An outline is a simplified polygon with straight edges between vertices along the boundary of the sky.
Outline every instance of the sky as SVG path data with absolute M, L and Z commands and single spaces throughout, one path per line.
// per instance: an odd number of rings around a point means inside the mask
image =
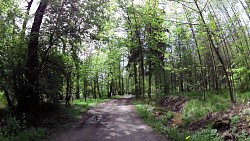
M 27 26 L 29 26 L 26 28 L 30 28 L 32 24 L 34 16 L 34 14 L 39 4 L 40 0 L 34 0 L 32 6 L 30 10 L 30 14 L 29 21 Z M 167 15 L 174 15 L 174 11 L 175 13 L 176 11 L 182 15 L 183 10 L 181 9 L 183 8 L 179 9 L 178 8 L 174 6 L 174 7 L 169 6 L 169 4 L 165 5 L 164 6 L 165 12 L 169 14 Z M 249 26 L 250 26 L 249 20 L 246 14 L 245 13 L 243 8 L 239 2 L 236 5 L 235 9 L 241 11 L 241 14 L 240 15 L 243 20 L 245 20 L 245 22 L 243 22 Z M 29 1 L 31 0 L 19 0 L 20 4 L 20 8 L 24 10 L 25 12 L 27 4 L 27 2 L 25 1 Z M 144 0 L 133 0 L 134 4 L 142 4 Z M 218 12 L 218 17 L 221 14 L 219 10 Z M 230 9 L 229 11 L 233 16 L 233 14 Z M 167 17 L 170 18 L 172 17 Z M 172 19 L 167 19 L 170 20 Z M 172 18 L 174 18 L 173 16 Z M 175 18 L 174 20 L 176 20 Z M 173 14 L 170 14 L 171 13 Z
M 37 8 L 40 1 L 41 0 L 34 0 L 30 10 L 30 14 L 28 24 L 27 26 L 29 27 L 27 28 L 31 27 L 32 21 L 33 23 L 34 13 L 35 13 Z M 20 2 L 19 7 L 25 11 L 26 11 L 27 7 L 26 6 L 28 5 L 26 1 L 31 1 L 29 0 L 20 0 Z

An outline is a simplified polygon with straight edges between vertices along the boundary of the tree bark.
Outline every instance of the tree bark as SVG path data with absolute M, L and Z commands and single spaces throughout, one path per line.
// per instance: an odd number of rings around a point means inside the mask
M 20 98 L 18 102 L 18 108 L 20 112 L 26 112 L 31 113 L 35 115 L 39 114 L 39 109 L 40 105 L 39 98 L 39 93 L 38 89 L 39 85 L 39 76 L 38 57 L 38 44 L 39 32 L 43 17 L 45 10 L 47 6 L 47 0 L 42 0 L 39 5 L 36 11 L 34 21 L 31 29 L 28 46 L 27 60 L 26 65 L 26 69 L 25 76 L 27 80 L 26 84 L 26 88 L 24 93 L 20 94 Z
M 85 75 L 84 77 L 84 90 L 83 94 L 84 92 L 84 98 L 86 102 L 87 96 L 87 79 Z
M 70 74 L 67 74 L 66 79 L 66 91 L 65 102 L 65 106 L 68 107 L 70 106 L 70 90 L 71 92 L 70 87 Z
M 148 87 L 148 98 L 151 98 L 152 84 L 152 71 L 151 73 L 152 69 L 152 63 L 150 59 L 149 64 L 149 74 Z

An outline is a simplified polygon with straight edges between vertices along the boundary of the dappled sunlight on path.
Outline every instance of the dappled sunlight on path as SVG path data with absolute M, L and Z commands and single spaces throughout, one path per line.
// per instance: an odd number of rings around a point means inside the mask
M 74 125 L 68 129 L 52 135 L 49 141 L 101 141 L 105 140 L 118 141 L 161 141 L 165 139 L 157 134 L 153 132 L 151 128 L 144 124 L 143 120 L 136 114 L 135 108 L 131 105 L 132 101 L 130 97 L 115 99 L 98 105 L 90 109 L 88 113 L 94 115 L 83 123 L 84 125 L 79 127 L 79 126 Z

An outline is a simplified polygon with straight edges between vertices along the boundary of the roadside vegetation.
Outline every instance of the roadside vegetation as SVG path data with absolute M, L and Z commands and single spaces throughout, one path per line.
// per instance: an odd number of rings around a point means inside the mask
M 228 95 L 226 91 L 221 91 L 217 93 L 212 91 L 213 92 L 207 92 L 207 97 L 206 101 L 203 101 L 200 92 L 175 93 L 168 95 L 163 95 L 155 97 L 154 100 L 149 100 L 143 101 L 139 100 L 135 100 L 134 104 L 138 113 L 145 121 L 148 125 L 152 127 L 158 132 L 167 136 L 167 138 L 179 141 L 183 141 L 187 140 L 194 141 L 216 141 L 231 140 L 246 141 L 250 140 L 249 132 L 250 118 L 250 106 L 248 100 L 250 97 L 250 92 L 238 93 L 238 101 L 236 105 L 231 105 L 228 101 Z

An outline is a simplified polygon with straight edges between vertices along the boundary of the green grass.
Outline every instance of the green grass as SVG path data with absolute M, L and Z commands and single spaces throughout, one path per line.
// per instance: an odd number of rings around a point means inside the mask
M 228 109 L 229 107 L 230 109 L 231 104 L 228 91 L 224 91 L 221 91 L 218 93 L 214 91 L 206 92 L 206 101 L 204 102 L 200 93 L 196 92 L 192 92 L 181 94 L 188 97 L 190 99 L 189 100 L 184 109 L 183 114 L 183 119 L 186 123 L 187 124 L 191 121 L 192 121 L 205 116 L 208 113 L 216 112 Z M 250 96 L 250 92 L 247 92 L 243 93 L 237 93 L 237 102 L 239 103 L 246 102 L 249 100 Z
M 87 99 L 85 103 L 85 100 L 83 99 L 75 99 L 71 105 L 72 105 L 73 109 L 72 111 L 72 109 L 68 111 L 67 109 L 68 114 L 74 118 L 80 118 L 80 115 L 90 107 L 94 106 L 98 104 L 109 100 L 110 99 L 97 99 L 89 98 L 91 99 Z
M 213 92 L 207 92 L 206 95 L 206 101 L 203 100 L 201 94 L 194 92 L 196 93 L 192 93 L 182 94 L 189 98 L 188 102 L 185 107 L 183 113 L 183 119 L 186 124 L 194 120 L 196 120 L 200 118 L 205 116 L 208 113 L 216 112 L 221 111 L 227 109 L 231 106 L 231 103 L 229 97 L 227 93 L 222 93 L 216 94 Z
M 214 141 L 221 141 L 223 140 L 219 135 L 216 130 L 212 129 L 211 127 L 207 126 L 207 128 L 192 133 L 188 131 L 183 129 L 179 131 L 178 127 L 167 127 L 166 122 L 171 119 L 172 115 L 171 111 L 167 111 L 163 117 L 155 119 L 151 111 L 147 109 L 152 109 L 147 100 L 145 101 L 136 101 L 134 102 L 136 109 L 138 113 L 145 121 L 148 125 L 154 128 L 156 132 L 162 133 L 171 138 L 175 140 L 182 141 L 188 140 L 193 141 L 205 141 L 209 140 Z M 230 108 L 232 104 L 231 105 L 229 94 L 227 90 L 222 90 L 218 92 L 216 91 L 212 91 L 206 92 L 206 101 L 203 100 L 203 95 L 199 92 L 193 92 L 181 93 L 171 94 L 172 96 L 176 96 L 180 95 L 185 96 L 189 99 L 183 110 L 182 114 L 183 124 L 178 126 L 184 127 L 189 124 L 189 123 L 205 116 L 209 113 L 222 111 Z M 237 93 L 237 102 L 240 103 L 248 101 L 250 97 L 250 92 L 246 92 L 244 93 Z M 234 123 L 239 121 L 239 117 L 232 117 L 232 122 Z M 163 98 L 167 95 L 162 95 Z M 157 111 L 157 108 L 153 109 Z
M 142 103 L 138 101 L 136 101 L 135 103 L 134 101 L 135 108 L 136 106 L 136 111 L 138 112 L 139 116 L 143 118 L 146 124 L 147 124 L 154 128 L 155 131 L 156 129 L 156 131 L 161 133 L 164 132 L 162 121 L 153 117 L 152 112 L 151 112 L 147 109 L 151 109 L 149 107 L 150 105 Z
M 250 98 L 250 90 L 249 92 L 239 93 L 239 91 L 236 95 L 237 97 L 236 98 L 237 102 L 244 102 L 245 103 L 246 101 L 247 103 Z
M 139 115 L 144 119 L 145 123 L 152 127 L 156 132 L 166 135 L 166 138 L 175 139 L 173 140 L 182 141 L 187 141 L 185 140 L 192 141 L 222 141 L 222 140 L 219 136 L 216 130 L 210 129 L 204 129 L 194 133 L 184 130 L 185 131 L 180 131 L 175 127 L 167 127 L 165 123 L 167 122 L 168 118 L 164 116 L 163 115 L 163 119 L 157 119 L 153 116 L 151 111 L 147 109 L 151 109 L 150 106 L 150 105 L 140 102 L 136 101 L 134 104 Z M 167 112 L 166 116 L 170 116 L 172 114 L 168 112 Z
M 120 98 L 124 97 L 120 95 L 116 95 L 111 97 L 114 99 Z
M 170 138 L 175 140 L 182 141 L 184 138 L 184 141 L 186 137 L 190 135 L 188 132 L 179 132 L 177 128 L 172 128 L 165 126 L 166 121 L 167 123 L 168 117 L 168 116 L 173 113 L 168 113 L 168 111 L 164 117 L 163 115 L 163 118 L 156 119 L 152 114 L 153 113 L 149 110 L 147 109 L 151 109 L 150 105 L 137 101 L 135 101 L 134 104 L 136 108 L 136 110 L 140 117 L 142 117 L 146 124 L 150 126 L 157 132 L 161 134 L 167 135 L 166 136 L 166 138 Z

